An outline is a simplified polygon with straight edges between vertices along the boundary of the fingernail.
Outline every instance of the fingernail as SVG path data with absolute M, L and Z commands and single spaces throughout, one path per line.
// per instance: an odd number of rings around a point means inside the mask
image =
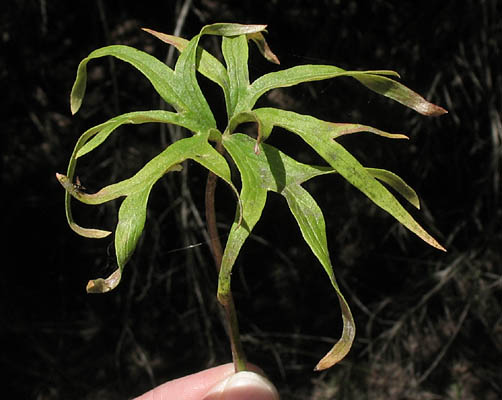
M 279 395 L 275 387 L 271 382 L 261 375 L 250 371 L 241 371 L 227 378 L 210 389 L 203 400 L 279 400 Z

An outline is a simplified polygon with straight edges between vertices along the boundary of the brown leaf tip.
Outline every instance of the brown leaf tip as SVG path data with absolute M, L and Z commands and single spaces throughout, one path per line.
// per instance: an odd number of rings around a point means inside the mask
M 421 104 L 417 106 L 417 111 L 422 114 L 428 116 L 440 116 L 448 113 L 448 111 L 442 107 L 431 103 L 424 103 L 426 104 Z
M 119 283 L 121 279 L 121 273 L 120 269 L 116 269 L 107 279 L 100 278 L 89 281 L 86 287 L 87 293 L 105 293 L 110 291 L 114 289 Z

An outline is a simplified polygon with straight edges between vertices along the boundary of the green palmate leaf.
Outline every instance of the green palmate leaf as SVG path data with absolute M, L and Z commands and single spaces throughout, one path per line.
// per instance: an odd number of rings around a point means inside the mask
M 236 219 L 227 242 L 221 267 L 218 292 L 219 296 L 224 297 L 230 290 L 230 276 L 232 267 L 243 244 L 260 217 L 265 204 L 267 191 L 273 191 L 279 193 L 285 197 L 305 240 L 321 263 L 329 277 L 339 299 L 344 325 L 341 338 L 334 347 L 319 363 L 316 369 L 325 369 L 340 361 L 350 350 L 355 334 L 355 325 L 348 305 L 338 287 L 330 260 L 327 244 L 324 219 L 320 208 L 307 191 L 300 186 L 304 182 L 313 177 L 332 172 L 330 169 L 302 164 L 292 159 L 273 147 L 264 144 L 260 146 L 261 150 L 259 154 L 255 154 L 256 140 L 241 134 L 233 135 L 224 137 L 223 143 L 225 148 L 235 162 L 241 174 L 242 182 L 241 198 L 243 203 L 243 217 L 240 227 Z
M 231 298 L 230 283 L 232 268 L 243 245 L 261 216 L 269 191 L 276 192 L 285 198 L 304 239 L 325 270 L 337 295 L 342 312 L 343 328 L 340 339 L 316 367 L 316 371 L 328 368 L 345 357 L 352 345 L 355 334 L 355 325 L 350 309 L 338 286 L 329 256 L 324 218 L 321 210 L 313 198 L 301 185 L 315 176 L 333 173 L 340 174 L 376 204 L 429 244 L 439 249 L 445 249 L 418 224 L 384 185 L 388 185 L 416 207 L 421 207 L 417 195 L 398 175 L 385 170 L 364 167 L 335 140 L 340 136 L 358 132 L 367 132 L 393 139 L 408 139 L 405 135 L 385 132 L 368 126 L 351 123 L 333 123 L 287 111 L 268 108 L 253 109 L 259 97 L 273 89 L 349 75 L 371 90 L 426 115 L 440 115 L 446 113 L 444 109 L 428 102 L 424 98 L 390 77 L 400 77 L 396 72 L 384 70 L 368 71 L 348 71 L 334 66 L 320 65 L 303 65 L 267 74 L 250 83 L 248 67 L 248 40 L 253 41 L 267 60 L 279 64 L 279 60 L 270 49 L 263 34 L 267 25 L 248 25 L 220 23 L 205 26 L 191 41 L 147 29 L 145 31 L 176 47 L 181 53 L 173 69 L 146 53 L 127 46 L 108 46 L 94 51 L 80 63 L 71 95 L 71 111 L 75 114 L 81 106 L 87 83 L 87 65 L 90 60 L 107 56 L 112 56 L 131 64 L 149 80 L 159 94 L 176 112 L 158 110 L 137 112 L 120 115 L 88 130 L 80 137 L 71 156 L 66 175 L 55 174 L 64 188 L 67 219 L 73 230 L 86 237 L 99 238 L 107 236 L 112 232 L 80 227 L 73 220 L 70 204 L 72 196 L 85 204 L 100 204 L 122 197 L 115 234 L 117 269 L 109 276 L 88 281 L 87 292 L 101 293 L 111 290 L 120 282 L 123 269 L 134 252 L 145 226 L 148 200 L 152 187 L 167 172 L 180 170 L 182 162 L 188 159 L 194 160 L 229 184 L 238 197 L 238 210 L 225 247 L 219 275 L 218 297 L 228 313 L 235 366 L 239 369 L 245 361 L 237 345 L 238 331 Z M 187 128 L 195 135 L 172 144 L 151 160 L 132 177 L 105 187 L 93 194 L 86 193 L 74 178 L 77 160 L 101 145 L 123 124 L 170 123 Z M 262 143 L 271 133 L 275 125 L 298 135 L 330 165 L 322 167 L 299 163 L 273 147 Z M 197 82 L 197 71 L 223 88 L 229 123 L 223 134 L 217 130 L 214 116 Z M 202 35 L 222 35 L 222 49 L 225 65 L 198 45 Z M 220 143 L 234 161 L 240 173 L 242 186 L 240 196 L 231 181 L 230 168 L 221 153 Z M 241 123 L 254 122 L 258 125 L 257 139 L 234 132 Z M 218 142 L 217 150 L 208 142 Z
M 321 129 L 324 125 L 323 121 L 319 121 L 319 129 L 312 129 L 312 123 L 316 122 L 314 118 L 283 110 L 268 108 L 254 110 L 256 114 L 261 121 L 265 131 L 269 133 L 273 126 L 279 126 L 298 135 L 307 143 L 341 175 L 348 181 L 362 192 L 377 205 L 389 213 L 401 223 L 430 245 L 444 251 L 445 249 L 430 235 L 420 226 L 388 190 L 371 175 L 352 155 L 333 139 L 330 133 Z M 305 123 L 306 119 L 309 123 Z

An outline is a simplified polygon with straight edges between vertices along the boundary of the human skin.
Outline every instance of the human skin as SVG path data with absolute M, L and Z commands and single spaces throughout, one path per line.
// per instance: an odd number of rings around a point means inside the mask
M 225 364 L 190 375 L 167 382 L 136 398 L 135 400 L 230 400 L 238 399 L 243 400 L 279 400 L 278 394 L 274 386 L 262 376 L 259 369 L 250 365 L 250 371 L 235 373 L 233 364 Z

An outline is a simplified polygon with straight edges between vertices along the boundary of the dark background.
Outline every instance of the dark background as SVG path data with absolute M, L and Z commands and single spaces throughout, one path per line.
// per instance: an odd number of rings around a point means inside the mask
M 111 240 L 94 241 L 76 236 L 65 223 L 62 189 L 55 178 L 55 172 L 64 172 L 77 137 L 88 128 L 122 112 L 159 108 L 159 100 L 147 81 L 129 66 L 108 59 L 91 62 L 89 87 L 82 110 L 73 118 L 69 111 L 69 94 L 79 61 L 94 49 L 109 44 L 129 44 L 165 60 L 168 47 L 140 30 L 142 26 L 172 34 L 179 25 L 182 37 L 193 37 L 203 25 L 215 22 L 268 23 L 268 42 L 281 61 L 280 68 L 265 62 L 254 48 L 250 53 L 251 77 L 299 64 L 331 64 L 350 69 L 393 69 L 400 73 L 405 84 L 450 111 L 438 119 L 424 117 L 365 90 L 348 78 L 307 84 L 271 93 L 260 103 L 288 109 L 336 122 L 360 122 L 393 132 L 409 133 L 410 141 L 391 141 L 361 133 L 341 141 L 367 166 L 386 168 L 398 173 L 420 194 L 423 210 L 412 213 L 449 251 L 445 254 L 428 247 L 339 178 L 321 177 L 306 185 L 324 210 L 335 271 L 359 327 L 354 348 L 346 359 L 328 371 L 316 374 L 311 370 L 339 336 L 340 318 L 336 297 L 316 259 L 311 255 L 281 197 L 271 195 L 262 219 L 235 266 L 233 285 L 247 358 L 262 367 L 286 399 L 501 399 L 502 319 L 500 164 L 502 151 L 501 3 L 495 0 L 426 2 L 386 1 L 219 1 L 215 0 L 150 2 L 17 0 L 7 2 L 1 17 L 0 79 L 2 90 L 1 153 L 3 256 L 0 295 L 2 390 L 9 398 L 50 399 L 129 399 L 166 380 L 231 360 L 215 299 L 216 275 L 206 243 L 202 221 L 205 172 L 191 163 L 183 173 L 165 178 L 152 192 L 145 234 L 117 289 L 106 295 L 87 295 L 84 288 L 89 279 L 106 275 L 115 268 Z M 172 133 L 147 125 L 122 128 L 124 132 L 79 165 L 79 175 L 90 191 L 129 176 L 164 147 Z M 86 226 L 114 227 L 117 202 L 103 207 L 75 207 L 76 219 Z M 270 141 L 298 160 L 316 162 L 298 139 L 278 131 Z M 218 193 L 220 230 L 223 238 L 235 212 L 232 195 L 222 185 Z M 201 83 L 216 110 L 222 108 L 218 90 L 201 78 Z M 218 40 L 205 37 L 201 45 L 217 53 Z M 185 19 L 180 16 L 184 4 L 190 5 Z

